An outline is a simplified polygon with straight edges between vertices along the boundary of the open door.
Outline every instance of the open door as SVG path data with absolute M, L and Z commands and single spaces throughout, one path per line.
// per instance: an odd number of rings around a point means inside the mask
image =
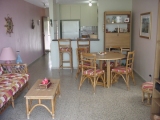
M 50 37 L 50 30 L 49 26 L 50 28 L 49 22 L 50 24 L 49 19 L 49 17 L 43 17 L 42 20 L 43 18 L 42 22 L 43 20 L 43 28 L 42 26 L 43 30 L 42 28 L 43 36 L 44 40 L 43 38 L 44 42 L 43 40 L 44 44 L 43 48 L 44 46 L 44 49 L 45 52 L 50 52 L 50 46 L 51 42 Z

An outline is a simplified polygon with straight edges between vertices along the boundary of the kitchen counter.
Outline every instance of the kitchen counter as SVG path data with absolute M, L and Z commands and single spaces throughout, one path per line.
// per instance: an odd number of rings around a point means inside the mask
M 99 39 L 89 38 L 79 38 L 83 40 L 88 40 L 89 39 L 91 41 L 99 41 Z M 77 39 L 71 39 L 71 41 L 77 41 Z M 54 39 L 51 41 L 58 41 L 58 39 Z
M 59 67 L 59 54 L 58 43 L 58 39 L 53 39 L 51 42 L 51 54 L 52 68 L 54 69 L 58 69 Z M 103 46 L 105 45 L 101 44 L 104 42 L 99 42 L 102 40 L 96 39 L 92 39 L 91 37 L 90 42 L 91 40 L 90 45 L 90 52 L 96 52 L 103 51 Z M 77 45 L 77 39 L 71 39 L 72 52 L 73 58 L 73 68 L 76 69 L 77 69 L 78 64 L 77 63 L 77 57 L 76 53 Z M 69 59 L 69 55 L 68 54 L 64 54 L 64 58 L 65 60 Z M 89 38 L 83 38 L 84 40 Z M 68 63 L 65 63 L 66 66 Z

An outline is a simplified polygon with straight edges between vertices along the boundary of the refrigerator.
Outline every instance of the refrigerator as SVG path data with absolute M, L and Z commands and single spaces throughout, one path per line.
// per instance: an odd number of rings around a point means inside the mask
M 69 21 L 65 20 L 62 20 L 60 26 L 61 24 L 60 28 L 61 26 L 61 38 L 64 39 L 68 39 L 66 38 L 71 39 L 76 39 L 80 37 L 80 21 L 78 20 L 73 20 Z

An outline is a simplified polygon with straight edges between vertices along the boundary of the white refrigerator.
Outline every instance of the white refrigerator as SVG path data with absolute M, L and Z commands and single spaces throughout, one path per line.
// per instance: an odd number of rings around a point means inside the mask
M 74 21 L 61 21 L 61 38 L 64 39 L 68 39 L 66 38 L 71 39 L 76 39 L 80 37 L 79 34 L 80 36 L 80 23 L 77 19 L 77 22 L 76 20 Z

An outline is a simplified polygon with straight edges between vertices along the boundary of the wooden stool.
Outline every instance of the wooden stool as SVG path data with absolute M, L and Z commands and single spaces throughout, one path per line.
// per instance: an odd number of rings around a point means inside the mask
M 73 69 L 72 52 L 71 41 L 70 39 L 60 39 L 58 40 L 59 52 L 59 70 L 65 68 L 71 68 L 71 73 Z M 69 60 L 64 60 L 63 57 L 64 53 L 70 54 L 69 55 Z M 65 63 L 69 63 L 69 66 L 64 66 L 63 64 Z
M 77 48 L 87 48 L 87 52 L 90 53 L 90 39 L 88 39 L 78 38 L 77 41 Z
M 147 105 L 151 105 L 151 100 L 153 89 L 153 82 L 146 82 L 142 84 L 142 95 L 143 93 L 142 98 L 142 102 L 144 102 L 144 101 L 146 98 L 145 99 L 145 94 L 147 94 L 147 101 Z

